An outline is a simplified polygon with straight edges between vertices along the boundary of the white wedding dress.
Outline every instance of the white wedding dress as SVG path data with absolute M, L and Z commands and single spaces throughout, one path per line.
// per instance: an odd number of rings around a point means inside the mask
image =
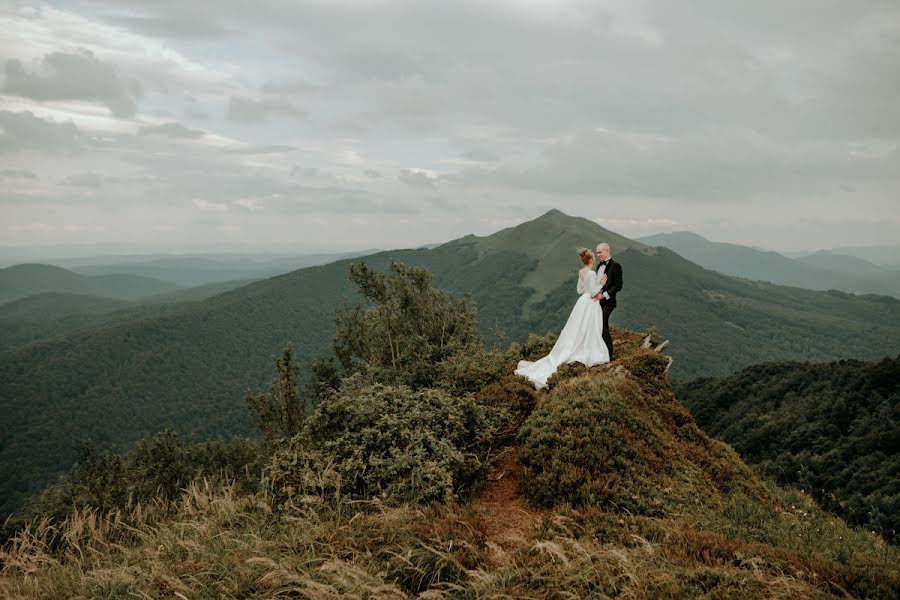
M 603 339 L 603 318 L 600 304 L 591 298 L 600 292 L 601 286 L 599 276 L 591 268 L 585 268 L 580 271 L 576 289 L 580 295 L 573 308 L 567 321 L 550 353 L 537 361 L 519 361 L 515 374 L 525 376 L 539 389 L 547 387 L 547 381 L 560 365 L 576 362 L 589 366 L 609 362 L 609 351 Z

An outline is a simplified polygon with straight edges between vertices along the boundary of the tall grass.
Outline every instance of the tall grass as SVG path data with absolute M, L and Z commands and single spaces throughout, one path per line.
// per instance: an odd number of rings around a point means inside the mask
M 785 513 L 766 513 L 737 498 L 717 511 L 662 518 L 611 513 L 595 507 L 561 505 L 536 517 L 534 526 L 520 545 L 504 549 L 493 543 L 479 503 L 387 506 L 377 501 L 356 501 L 312 492 L 286 512 L 275 512 L 263 494 L 237 495 L 234 484 L 205 480 L 193 481 L 173 504 L 138 505 L 105 514 L 79 509 L 59 525 L 36 521 L 0 551 L 0 596 L 11 598 L 372 598 L 669 597 L 814 598 L 851 597 L 890 597 L 900 589 L 898 552 L 867 531 L 852 528 L 818 510 L 806 494 L 769 485 L 792 510 Z

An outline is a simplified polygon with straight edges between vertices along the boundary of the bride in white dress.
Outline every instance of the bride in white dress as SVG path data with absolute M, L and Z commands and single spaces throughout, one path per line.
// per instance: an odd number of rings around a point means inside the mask
M 592 298 L 600 292 L 604 281 L 593 271 L 594 259 L 593 251 L 581 247 L 578 252 L 584 266 L 578 273 L 577 291 L 580 295 L 573 308 L 567 321 L 550 353 L 537 361 L 519 361 L 515 374 L 527 377 L 539 389 L 547 387 L 547 381 L 560 365 L 576 362 L 589 366 L 609 362 L 609 351 L 602 337 L 603 331 L 603 316 L 600 304 Z

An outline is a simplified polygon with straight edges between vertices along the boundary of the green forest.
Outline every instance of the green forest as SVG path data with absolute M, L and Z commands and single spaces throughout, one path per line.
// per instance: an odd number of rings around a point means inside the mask
M 825 508 L 839 514 L 850 523 L 863 525 L 896 544 L 900 525 L 900 356 L 875 362 L 848 360 L 824 363 L 770 362 L 757 365 L 723 378 L 700 378 L 675 386 L 677 397 L 689 409 L 705 432 L 732 445 L 762 475 L 806 490 Z

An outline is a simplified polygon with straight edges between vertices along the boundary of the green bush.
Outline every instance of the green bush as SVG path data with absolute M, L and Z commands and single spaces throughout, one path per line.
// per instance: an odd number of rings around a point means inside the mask
M 330 483 L 325 489 L 355 498 L 380 497 L 386 499 L 417 502 L 448 501 L 471 488 L 483 473 L 485 455 L 490 446 L 494 426 L 490 413 L 470 397 L 454 398 L 445 391 L 436 389 L 415 390 L 403 385 L 358 385 L 359 378 L 349 378 L 343 387 L 322 401 L 308 420 L 305 430 L 276 451 L 265 473 L 265 488 L 278 504 L 283 504 L 298 494 L 306 494 L 329 468 L 340 476 L 340 481 Z
M 534 361 L 539 359 L 546 355 L 550 352 L 557 340 L 556 334 L 548 334 L 541 336 L 530 333 L 524 343 L 516 343 L 512 345 L 510 351 L 518 354 L 520 359 Z
M 495 443 L 499 446 L 508 445 L 514 441 L 516 435 L 524 422 L 531 414 L 537 405 L 539 396 L 537 391 L 532 384 L 522 377 L 515 375 L 508 375 L 481 389 L 475 396 L 476 401 L 488 408 L 496 424 L 494 436 Z
M 630 372 L 633 377 L 647 393 L 661 393 L 669 387 L 666 375 L 666 370 L 669 364 L 670 357 L 652 351 L 648 349 L 643 349 L 630 354 L 622 360 L 622 366 Z
M 175 500 L 191 480 L 205 477 L 232 480 L 241 492 L 251 492 L 258 490 L 262 466 L 259 443 L 238 436 L 229 441 L 218 438 L 187 444 L 174 432 L 166 430 L 140 440 L 123 456 L 109 450 L 98 451 L 93 440 L 85 440 L 81 443 L 79 460 L 70 471 L 58 477 L 55 482 L 28 500 L 21 515 L 11 529 L 15 529 L 36 516 L 46 516 L 60 523 L 69 515 L 73 507 L 97 509 L 101 511 L 124 507 L 131 501 L 145 502 L 157 498 L 167 501 Z
M 477 392 L 486 386 L 491 384 L 514 370 L 517 359 L 508 352 L 487 351 L 482 347 L 474 347 L 465 351 L 450 356 L 433 366 L 436 370 L 434 386 L 445 390 L 454 395 L 460 395 Z
M 521 467 L 521 488 L 529 501 L 537 505 L 550 506 L 561 503 L 602 505 L 614 510 L 625 509 L 633 513 L 658 514 L 648 502 L 647 484 L 664 464 L 650 427 L 641 418 L 635 406 L 637 393 L 634 385 L 623 379 L 592 378 L 576 380 L 573 384 L 557 386 L 521 427 L 518 437 L 520 444 L 518 457 Z

